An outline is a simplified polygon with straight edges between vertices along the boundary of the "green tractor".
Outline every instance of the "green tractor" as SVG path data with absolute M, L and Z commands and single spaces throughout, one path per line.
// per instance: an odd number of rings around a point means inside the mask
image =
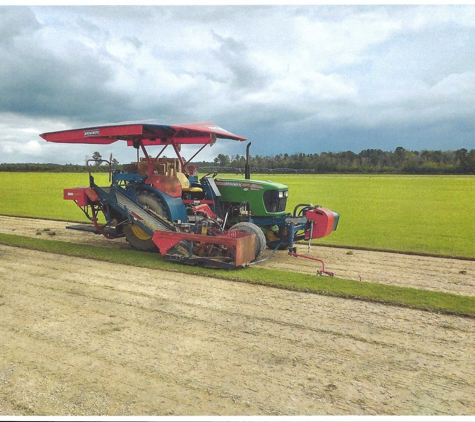
M 112 157 L 109 163 L 111 185 L 99 187 L 89 171 L 89 186 L 64 190 L 64 199 L 73 200 L 94 224 L 68 227 L 73 229 L 92 231 L 110 238 L 124 237 L 133 248 L 146 251 L 157 250 L 167 259 L 189 264 L 198 264 L 212 267 L 229 268 L 260 262 L 267 247 L 274 250 L 288 248 L 290 254 L 296 254 L 293 242 L 304 239 L 309 241 L 329 235 L 338 226 L 339 214 L 328 209 L 308 204 L 298 204 L 292 213 L 286 213 L 288 187 L 282 184 L 250 179 L 249 143 L 246 150 L 245 179 L 218 178 L 216 172 L 199 178 L 197 168 L 190 163 L 205 146 L 214 144 L 218 138 L 244 141 L 245 138 L 235 135 L 211 123 L 174 126 L 138 123 L 77 129 L 40 134 L 49 142 L 97 144 L 109 144 L 121 140 L 137 150 L 137 161 L 124 165 L 121 170 L 112 169 Z M 202 146 L 187 162 L 180 153 L 182 144 Z M 177 158 L 167 158 L 162 154 L 168 146 L 174 150 Z M 160 147 L 159 153 L 154 157 L 146 149 L 152 146 Z M 99 224 L 98 214 L 103 214 L 106 224 Z
M 258 226 L 261 230 L 265 240 L 261 244 L 273 249 L 283 240 L 280 246 L 283 250 L 288 247 L 288 231 L 285 224 L 286 210 L 286 206 L 288 195 L 288 186 L 270 181 L 264 181 L 249 179 L 240 179 L 218 178 L 215 182 L 221 194 L 219 201 L 220 212 L 224 219 L 226 227 L 230 227 L 241 222 L 250 222 Z

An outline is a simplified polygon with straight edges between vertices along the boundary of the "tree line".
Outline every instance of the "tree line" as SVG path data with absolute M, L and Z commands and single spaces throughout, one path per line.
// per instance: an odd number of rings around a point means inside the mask
M 419 151 L 411 151 L 398 146 L 394 151 L 384 151 L 380 149 L 366 149 L 357 154 L 351 151 L 334 153 L 328 152 L 309 154 L 300 153 L 292 154 L 280 154 L 272 156 L 250 156 L 250 163 L 251 171 L 255 173 L 358 173 L 433 174 L 475 174 L 475 149 L 468 150 L 464 148 L 454 151 L 427 150 Z M 76 164 L 39 164 L 19 163 L 15 164 L 3 163 L 0 167 L 0 171 L 13 172 L 86 172 L 88 166 Z M 245 157 L 238 155 L 232 156 L 220 154 L 211 162 L 194 162 L 204 170 L 220 169 L 218 171 L 244 173 Z M 101 161 L 102 157 L 96 151 L 93 155 L 93 166 L 104 171 L 108 170 L 108 165 Z M 120 168 L 118 160 L 114 159 L 112 164 L 114 168 Z
M 280 154 L 272 156 L 250 156 L 249 162 L 253 172 L 266 172 L 281 173 L 285 172 L 326 173 L 384 173 L 407 174 L 475 174 L 475 148 L 469 151 L 464 148 L 454 151 L 427 150 L 419 151 L 413 151 L 407 150 L 402 147 L 398 147 L 393 151 L 384 151 L 380 149 L 366 149 L 358 153 L 349 151 L 334 153 L 328 152 L 309 154 L 300 153 L 292 154 Z M 214 165 L 224 168 L 243 169 L 245 165 L 245 157 L 240 155 L 232 156 L 220 154 L 214 159 Z
M 104 160 L 100 153 L 96 151 L 93 153 L 92 158 L 85 156 L 85 165 L 73 164 L 63 164 L 65 165 L 49 163 L 45 164 L 33 163 L 4 163 L 0 164 L 0 171 L 9 172 L 63 172 L 82 173 L 88 171 L 88 166 L 93 168 L 95 170 L 108 171 L 108 162 Z M 114 157 L 111 162 L 113 168 L 119 168 L 119 162 Z
M 79 173 L 83 173 L 87 171 L 86 165 L 68 164 L 63 165 L 57 164 L 45 164 L 23 163 L 2 163 L 0 166 L 0 171 L 3 172 L 62 172 Z

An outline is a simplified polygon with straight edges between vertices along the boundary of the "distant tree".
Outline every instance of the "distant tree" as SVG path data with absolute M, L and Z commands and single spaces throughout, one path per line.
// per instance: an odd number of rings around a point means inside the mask
M 456 156 L 456 170 L 461 173 L 466 173 L 470 172 L 470 157 L 467 149 L 463 148 L 461 149 L 460 149 L 455 152 Z
M 399 146 L 394 150 L 395 163 L 396 167 L 401 167 L 406 157 L 406 151 L 403 147 Z
M 231 160 L 229 156 L 224 154 L 219 154 L 214 160 L 214 162 L 218 165 L 222 167 L 225 167 L 229 165 Z
M 100 153 L 97 151 L 93 153 L 92 158 L 97 166 L 101 164 L 102 157 Z

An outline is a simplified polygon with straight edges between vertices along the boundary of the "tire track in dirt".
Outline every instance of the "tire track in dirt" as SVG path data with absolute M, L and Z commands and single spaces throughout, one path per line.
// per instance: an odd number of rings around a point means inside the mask
M 1 335 L 6 344 L 0 351 L 0 409 L 12 408 L 16 414 L 139 415 L 340 415 L 408 414 L 451 415 L 473 414 L 475 407 L 473 395 L 475 367 L 472 357 L 475 350 L 475 323 L 473 319 L 448 316 L 352 300 L 327 297 L 201 277 L 185 279 L 179 274 L 106 263 L 8 247 L 0 245 Z

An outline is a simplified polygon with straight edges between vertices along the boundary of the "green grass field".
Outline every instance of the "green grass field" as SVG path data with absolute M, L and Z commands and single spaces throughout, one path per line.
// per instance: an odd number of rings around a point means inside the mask
M 470 258 L 475 258 L 475 176 L 415 176 L 379 175 L 371 176 L 349 175 L 252 175 L 255 179 L 270 180 L 288 185 L 290 193 L 287 210 L 291 212 L 297 203 L 310 203 L 323 206 L 338 212 L 341 216 L 338 230 L 326 238 L 319 240 L 319 244 L 342 246 L 350 248 L 364 248 Z M 85 217 L 73 202 L 62 200 L 62 189 L 88 185 L 88 174 L 60 173 L 0 173 L 0 194 L 2 198 L 0 214 L 80 221 L 86 221 Z M 96 183 L 108 185 L 108 174 L 96 175 Z
M 74 202 L 63 200 L 63 189 L 89 185 L 88 174 L 68 173 L 6 173 L 0 172 L 0 194 L 2 198 L 2 204 L 0 208 L 0 214 L 27 217 L 33 217 L 63 220 L 87 221 L 87 219 Z M 95 175 L 96 183 L 108 185 L 108 174 Z

